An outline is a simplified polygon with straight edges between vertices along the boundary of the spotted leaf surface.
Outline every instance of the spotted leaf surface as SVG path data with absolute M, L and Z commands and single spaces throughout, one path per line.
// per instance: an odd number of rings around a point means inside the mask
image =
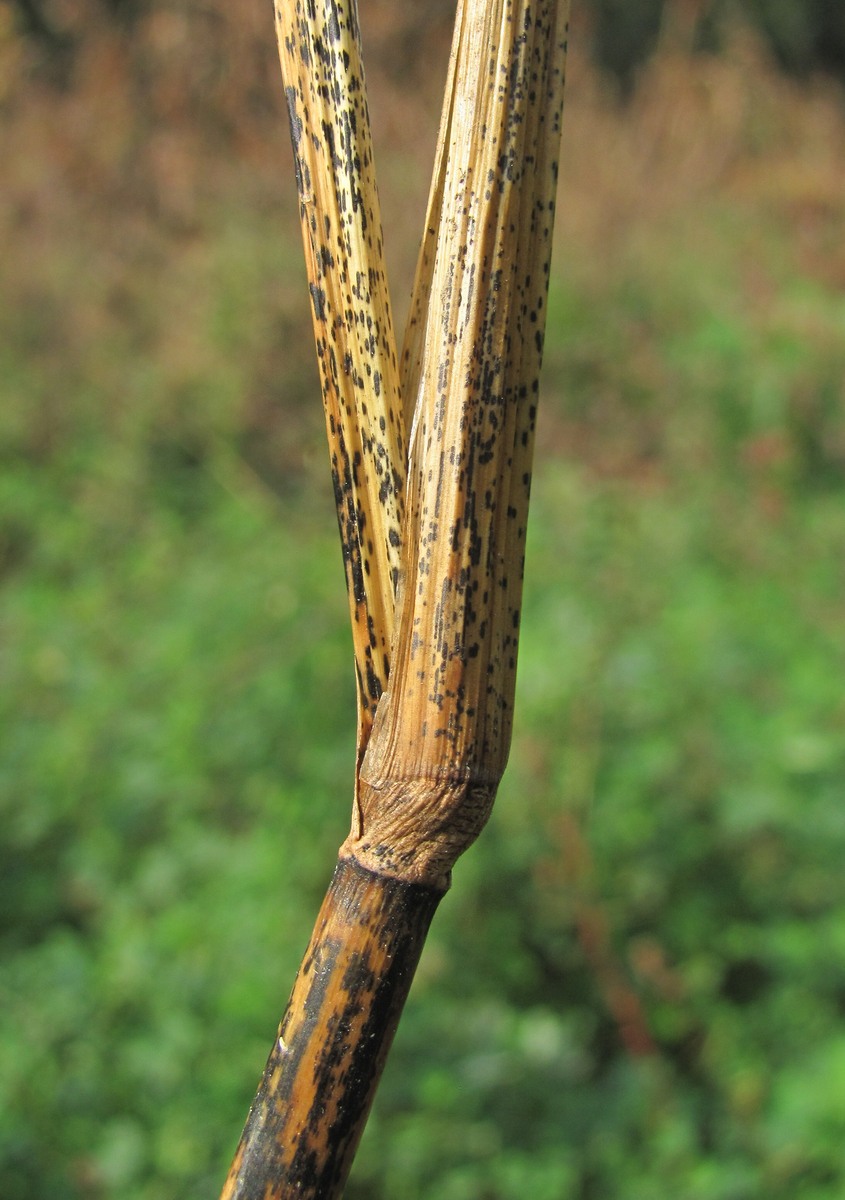
M 505 764 L 510 744 L 530 480 L 557 184 L 568 10 L 565 1 L 494 0 L 483 6 L 464 0 L 458 8 L 452 64 L 404 362 L 406 387 L 415 391 L 402 567 L 404 583 L 388 688 L 379 704 L 373 734 L 362 768 L 360 812 L 346 850 L 377 870 L 437 882 L 483 826 Z
M 366 744 L 376 706 L 387 683 L 400 559 L 405 461 L 405 450 L 397 359 L 383 253 L 382 232 L 355 0 L 278 0 L 276 24 L 294 151 L 301 220 L 335 494 L 350 604 L 359 696 L 359 756 Z

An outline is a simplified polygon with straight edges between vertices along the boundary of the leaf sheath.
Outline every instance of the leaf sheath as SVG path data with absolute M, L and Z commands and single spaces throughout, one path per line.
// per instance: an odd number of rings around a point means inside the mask
M 420 373 L 411 445 L 402 567 L 404 584 L 389 685 L 378 706 L 373 733 L 360 773 L 360 824 L 342 850 L 373 869 L 441 886 L 455 860 L 478 834 L 489 813 L 510 745 L 528 508 L 558 168 L 568 10 L 565 0 L 493 0 L 486 4 L 460 3 L 447 94 L 404 368 L 410 387 Z

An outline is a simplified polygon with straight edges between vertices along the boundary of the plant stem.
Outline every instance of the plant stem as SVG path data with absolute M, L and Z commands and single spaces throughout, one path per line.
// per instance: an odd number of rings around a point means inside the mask
M 329 1200 L 341 1196 L 432 919 L 443 892 L 374 873 L 347 859 L 340 859 L 320 912 L 220 1200 L 286 1200 L 293 1197 Z
M 459 0 L 437 158 L 400 385 L 392 341 L 355 0 L 286 0 L 275 9 L 296 159 L 302 221 L 349 593 L 359 681 L 359 732 L 353 820 L 225 1187 L 222 1200 L 337 1197 L 342 1191 L 434 911 L 456 860 L 478 836 L 490 812 L 510 744 L 530 479 L 553 228 L 569 0 Z M 416 396 L 406 473 L 401 389 Z

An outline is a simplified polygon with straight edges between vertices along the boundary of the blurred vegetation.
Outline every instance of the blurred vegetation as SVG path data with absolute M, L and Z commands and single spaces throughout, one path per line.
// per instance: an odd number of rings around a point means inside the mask
M 698 47 L 712 49 L 721 45 L 726 31 L 740 18 L 758 31 L 782 67 L 801 76 L 821 68 L 845 80 L 845 9 L 827 0 L 584 0 L 578 6 L 588 23 L 587 36 L 596 62 L 629 89 L 637 72 L 659 44 L 661 30 L 680 21 L 689 29 Z M 125 28 L 136 26 L 157 12 L 201 15 L 214 21 L 220 18 L 213 5 L 200 4 L 195 0 L 89 0 L 82 16 L 62 0 L 12 0 L 21 32 L 44 48 L 56 67 L 73 54 L 89 35 L 90 20 L 109 21 Z M 448 0 L 429 0 L 424 8 L 399 0 L 391 22 L 393 46 L 406 60 L 418 59 L 420 42 L 432 24 L 448 20 L 452 6 Z M 381 0 L 365 1 L 364 8 L 372 7 Z
M 348 1193 L 350 1199 L 455 1200 L 653 1200 L 838 1200 L 845 1185 L 845 807 L 845 120 L 841 90 L 814 75 L 800 84 L 781 77 L 746 28 L 706 53 L 680 5 L 625 103 L 585 59 L 587 14 L 575 28 L 513 753 L 495 814 L 439 911 Z M 271 24 L 246 3 L 123 8 L 121 22 L 100 21 L 104 4 L 28 5 L 78 39 L 58 81 L 42 48 L 0 13 L 0 145 L 5 177 L 0 362 L 0 1188 L 4 1200 L 200 1200 L 219 1188 L 348 821 L 354 726 L 351 656 Z M 391 267 L 401 310 L 413 265 L 448 39 L 447 5 L 425 22 L 412 7 L 363 4 Z

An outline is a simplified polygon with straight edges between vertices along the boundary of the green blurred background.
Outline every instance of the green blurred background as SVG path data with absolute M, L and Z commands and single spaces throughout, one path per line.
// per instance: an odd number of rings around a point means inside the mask
M 749 6 L 595 0 L 576 7 L 512 760 L 490 826 L 459 866 L 432 933 L 348 1191 L 349 1200 L 753 1200 L 833 1200 L 845 1194 L 845 306 L 845 9 L 835 4 L 761 0 Z M 3 1200 L 190 1200 L 217 1195 L 348 821 L 355 728 L 351 654 L 270 6 L 242 0 L 18 0 L 0 10 L 0 237 L 0 1195 Z M 402 325 L 421 223 L 449 41 L 450 4 L 361 0 L 392 285 Z

